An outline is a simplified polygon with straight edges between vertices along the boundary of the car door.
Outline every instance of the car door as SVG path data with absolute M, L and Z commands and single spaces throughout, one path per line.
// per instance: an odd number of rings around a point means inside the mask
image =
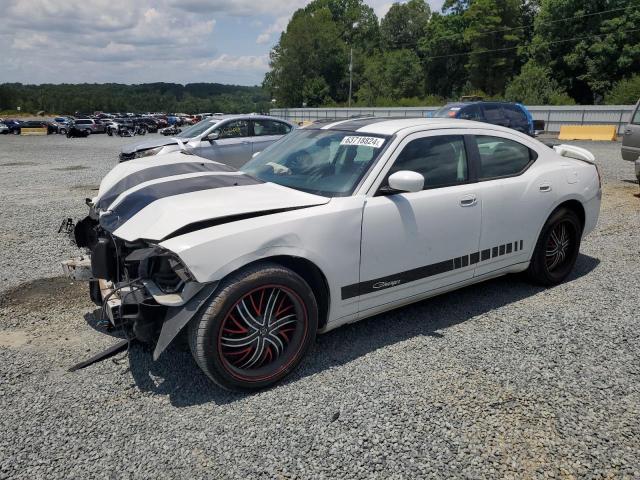
M 503 112 L 502 108 L 500 104 L 491 103 L 482 104 L 482 109 L 485 123 L 488 123 L 501 126 L 508 127 L 509 123 Z
M 360 312 L 366 313 L 420 294 L 472 278 L 479 242 L 481 212 L 471 171 L 464 132 L 459 129 L 445 135 L 432 132 L 409 135 L 396 149 L 376 194 L 368 198 L 363 211 L 360 282 L 343 290 L 343 297 L 360 295 Z M 411 170 L 422 174 L 425 178 L 424 190 L 417 192 L 383 192 L 390 174 L 401 170 Z
M 253 130 L 253 136 L 251 137 L 252 149 L 252 153 L 257 153 L 263 150 L 271 144 L 279 139 L 291 131 L 291 126 L 283 122 L 269 119 L 257 119 L 252 120 Z
M 251 158 L 252 153 L 252 149 L 249 136 L 249 120 L 230 120 L 221 124 L 208 135 L 211 140 L 203 139 L 195 149 L 196 155 L 230 165 L 237 168 L 241 166 Z M 218 137 L 212 138 L 212 133 Z
M 636 105 L 631 117 L 630 122 L 625 126 L 622 144 L 622 158 L 629 161 L 633 161 L 639 158 L 640 152 L 640 100 Z
M 535 245 L 539 231 L 557 198 L 553 174 L 537 168 L 536 161 L 538 154 L 532 147 L 525 144 L 518 136 L 500 132 L 482 133 L 473 136 L 477 146 L 478 174 L 477 192 L 481 199 L 482 223 L 480 238 L 480 261 L 476 268 L 476 276 L 488 274 L 516 264 L 528 261 Z

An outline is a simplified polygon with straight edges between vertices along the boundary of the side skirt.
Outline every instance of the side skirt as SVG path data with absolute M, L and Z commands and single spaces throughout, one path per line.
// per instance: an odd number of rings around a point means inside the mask
M 419 294 L 403 298 L 361 311 L 356 315 L 351 315 L 339 318 L 327 324 L 319 333 L 325 333 L 346 324 L 352 323 L 414 303 L 475 284 L 511 273 L 518 273 L 527 269 L 529 265 L 529 261 L 527 261 L 494 271 L 460 282 L 455 283 Z

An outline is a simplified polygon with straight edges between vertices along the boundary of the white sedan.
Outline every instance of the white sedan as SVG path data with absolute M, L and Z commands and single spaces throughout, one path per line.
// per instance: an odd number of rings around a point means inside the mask
M 90 215 L 75 226 L 75 243 L 91 251 L 90 292 L 114 326 L 122 327 L 133 338 L 154 343 L 156 359 L 183 328 L 187 328 L 192 352 L 201 369 L 220 386 L 238 391 L 262 388 L 283 378 L 299 364 L 317 334 L 409 303 L 501 275 L 526 271 L 533 282 L 549 286 L 562 282 L 573 269 L 583 237 L 596 227 L 602 191 L 599 174 L 589 151 L 564 145 L 551 148 L 517 131 L 482 123 L 450 119 L 395 119 L 363 118 L 317 124 L 295 131 L 256 156 L 238 171 L 222 164 L 180 152 L 121 163 L 103 179 L 98 195 L 90 203 Z

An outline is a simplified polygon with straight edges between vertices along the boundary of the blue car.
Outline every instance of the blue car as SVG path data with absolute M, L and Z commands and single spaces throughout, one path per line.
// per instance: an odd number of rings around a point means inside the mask
M 535 137 L 534 121 L 529 111 L 520 103 L 498 102 L 475 101 L 473 102 L 456 102 L 448 104 L 433 113 L 432 117 L 439 118 L 456 118 L 473 120 L 507 127 Z

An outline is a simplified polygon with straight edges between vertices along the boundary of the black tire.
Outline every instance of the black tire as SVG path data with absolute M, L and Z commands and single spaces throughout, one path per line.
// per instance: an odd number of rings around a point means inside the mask
M 67 131 L 65 128 L 60 128 L 62 129 L 59 129 L 58 133 L 62 135 L 66 135 Z
M 87 135 L 88 136 L 93 132 L 89 129 L 86 129 L 85 132 Z
M 113 131 L 110 129 L 109 128 L 106 132 L 108 136 L 113 136 Z
M 16 129 L 11 132 L 15 135 L 20 135 L 21 131 L 20 133 L 20 130 Z
M 531 281 L 544 286 L 552 286 L 561 283 L 573 270 L 580 248 L 583 226 L 575 212 L 566 208 L 560 208 L 553 212 L 545 224 L 538 239 L 527 273 Z
M 252 391 L 267 387 L 281 380 L 298 366 L 315 339 L 318 322 L 318 308 L 314 294 L 306 282 L 294 272 L 277 264 L 264 262 L 241 270 L 231 275 L 221 283 L 216 294 L 195 318 L 190 322 L 188 334 L 190 348 L 197 364 L 215 383 L 226 389 L 236 391 Z M 270 318 L 275 319 L 272 325 Z

